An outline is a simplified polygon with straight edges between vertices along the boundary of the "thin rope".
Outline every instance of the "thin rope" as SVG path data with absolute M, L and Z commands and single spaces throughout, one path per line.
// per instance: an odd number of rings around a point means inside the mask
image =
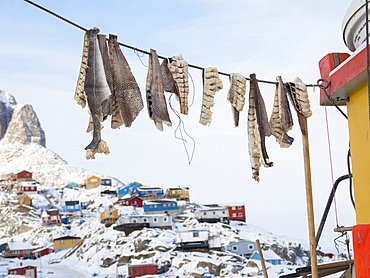
M 75 27 L 80 29 L 86 32 L 89 30 L 85 28 L 61 16 L 37 4 L 29 0 L 23 0 L 26 2 L 50 14 L 70 24 Z M 118 43 L 119 45 L 133 50 L 139 52 L 149 55 L 152 55 L 148 51 L 126 44 L 119 42 Z M 277 85 L 277 82 L 274 81 L 260 80 L 257 79 L 256 81 L 262 83 Z M 203 70 L 205 68 L 196 65 L 190 64 L 188 64 L 189 67 L 194 68 L 199 70 Z M 231 75 L 229 73 L 219 72 L 220 75 L 229 76 Z M 307 87 L 316 87 L 319 85 L 315 84 L 308 84 Z M 159 57 L 157 58 L 166 59 L 168 58 L 160 55 L 156 55 Z M 250 78 L 246 77 L 245 78 L 246 80 L 250 80 Z
M 174 134 L 175 138 L 181 140 L 185 149 L 189 165 L 190 165 L 193 159 L 196 145 L 196 143 L 195 141 L 186 131 L 184 123 L 179 113 L 176 109 L 174 109 L 171 103 L 172 97 L 173 94 L 171 94 L 169 98 L 169 104 L 170 108 L 178 118 L 179 120 L 179 122 L 174 132 Z M 193 147 L 191 155 L 189 155 L 189 153 L 188 149 L 186 145 L 187 142 L 185 138 L 184 139 L 183 131 L 193 142 Z M 178 136 L 177 135 L 178 130 L 180 133 L 180 137 Z
M 325 104 L 325 108 L 326 126 L 327 132 L 328 146 L 330 163 L 331 175 L 332 185 L 334 196 L 334 201 L 335 215 L 337 227 L 339 227 L 338 214 L 336 200 L 336 191 L 334 185 L 334 181 L 333 166 L 331 150 L 330 138 L 329 127 L 326 102 Z
M 145 55 L 144 54 L 140 55 L 138 51 L 134 50 L 134 52 L 140 61 L 143 66 L 148 68 L 148 65 L 145 65 L 141 58 Z

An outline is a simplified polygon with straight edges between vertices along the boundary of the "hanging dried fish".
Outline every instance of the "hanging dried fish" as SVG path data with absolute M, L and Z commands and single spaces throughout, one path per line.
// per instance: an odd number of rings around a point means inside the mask
M 102 148 L 99 144 L 106 144 L 101 138 L 101 121 L 103 117 L 102 112 L 102 106 L 103 102 L 107 101 L 111 93 L 107 82 L 102 58 L 97 38 L 99 30 L 98 28 L 89 29 L 89 38 L 90 38 L 88 51 L 88 55 L 85 84 L 84 82 L 84 88 L 90 112 L 93 122 L 93 140 L 84 150 L 94 150 L 94 152 L 103 152 Z
M 246 80 L 244 76 L 235 73 L 231 73 L 229 78 L 230 82 L 230 88 L 228 92 L 227 98 L 231 104 L 232 105 L 232 109 L 235 127 L 239 126 L 239 113 L 243 110 L 245 102 L 246 84 Z
M 179 92 L 180 110 L 181 113 L 187 115 L 188 113 L 188 96 L 189 92 L 188 77 L 188 64 L 183 58 L 181 54 L 177 55 L 172 58 L 172 62 L 168 65 L 169 71 L 170 71 L 172 75 L 178 91 Z
M 163 84 L 163 88 L 165 92 L 173 93 L 177 96 L 178 100 L 180 97 L 178 88 L 176 83 L 175 82 L 171 72 L 170 73 L 169 66 L 169 59 L 167 58 L 165 59 L 164 59 L 160 67 L 161 67 Z
M 295 139 L 287 135 L 287 132 L 292 129 L 293 121 L 291 113 L 287 96 L 287 92 L 284 84 L 280 75 L 276 77 L 277 83 L 275 93 L 273 110 L 270 119 L 271 131 L 272 135 L 276 138 L 276 140 L 280 145 L 280 147 L 285 148 L 290 147 L 294 140 Z
M 261 166 L 261 162 L 265 167 L 272 167 L 274 162 L 270 162 L 266 149 L 265 144 L 265 137 L 271 135 L 271 130 L 270 125 L 268 121 L 267 114 L 265 107 L 264 101 L 260 92 L 255 74 L 250 74 L 250 91 L 249 98 L 248 121 L 248 128 L 249 150 L 252 169 L 252 173 L 253 177 L 256 181 L 259 181 L 259 170 Z
M 90 38 L 90 33 L 91 32 L 87 31 L 85 33 L 84 40 L 83 53 L 82 58 L 79 75 L 78 79 L 75 93 L 74 98 L 77 102 L 77 104 L 82 106 L 80 107 L 84 108 L 86 105 L 86 96 L 84 92 L 84 85 L 86 77 L 86 69 L 88 69 L 87 60 L 88 62 L 88 54 Z
M 218 71 L 216 67 L 210 67 L 203 70 L 203 98 L 201 114 L 200 119 L 200 123 L 203 125 L 210 125 L 212 118 L 212 111 L 209 109 L 214 106 L 214 97 L 215 93 L 223 88 L 223 85 L 221 79 L 219 79 Z
M 163 123 L 170 127 L 172 124 L 169 117 L 166 100 L 164 94 L 162 79 L 162 71 L 159 62 L 158 57 L 155 50 L 151 49 L 150 51 L 151 55 L 149 55 L 149 68 L 146 83 L 146 93 L 148 109 L 149 116 L 154 122 L 157 128 L 161 131 L 163 131 Z
M 126 127 L 130 127 L 133 122 L 144 107 L 142 98 L 139 87 L 132 73 L 128 63 L 120 49 L 117 39 L 117 36 L 110 34 L 108 42 L 111 66 L 113 75 L 113 84 L 114 89 L 113 94 L 112 119 L 111 125 L 112 129 L 119 128 L 123 123 Z
M 298 76 L 294 80 L 294 82 L 288 83 L 289 91 L 289 95 L 294 106 L 297 112 L 301 113 L 301 114 L 307 118 L 311 116 L 312 115 L 312 111 L 310 109 L 310 104 L 307 91 L 307 87 Z

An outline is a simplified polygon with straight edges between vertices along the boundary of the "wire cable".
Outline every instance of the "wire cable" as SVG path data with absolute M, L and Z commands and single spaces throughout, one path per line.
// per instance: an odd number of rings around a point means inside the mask
M 353 188 L 352 175 L 351 171 L 350 162 L 351 153 L 350 148 L 349 148 L 347 156 L 347 162 L 348 172 L 348 176 L 350 177 L 349 181 L 349 185 L 350 197 L 352 204 L 355 210 L 355 203 L 353 195 Z
M 73 26 L 82 30 L 86 32 L 89 30 L 85 28 L 80 25 L 69 20 L 64 17 L 61 16 L 29 0 L 23 0 L 26 2 L 62 20 Z M 119 45 L 133 50 L 136 52 L 140 52 L 148 55 L 152 55 L 148 51 L 126 44 L 119 42 L 118 43 Z M 260 80 L 257 79 L 256 81 L 262 83 L 271 84 L 275 85 L 278 83 L 274 81 Z M 188 64 L 189 67 L 194 68 L 199 70 L 203 70 L 205 68 L 192 64 Z M 219 70 L 218 74 L 226 76 L 230 76 L 230 74 L 229 73 L 221 72 Z M 316 87 L 320 85 L 314 84 L 308 84 L 307 87 Z M 158 56 L 157 54 L 158 58 L 164 59 L 167 59 L 167 57 L 159 55 Z M 250 80 L 250 78 L 246 77 L 245 78 L 246 80 Z

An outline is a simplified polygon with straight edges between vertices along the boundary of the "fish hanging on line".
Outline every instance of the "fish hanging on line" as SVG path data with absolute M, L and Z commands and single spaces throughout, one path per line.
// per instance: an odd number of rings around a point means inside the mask
M 162 74 L 163 88 L 165 92 L 174 93 L 179 101 L 180 97 L 179 90 L 175 81 L 174 80 L 173 76 L 169 69 L 169 59 L 167 58 L 165 59 L 164 59 L 160 67 L 161 67 Z
M 216 67 L 211 67 L 203 69 L 203 97 L 201 113 L 199 122 L 203 125 L 210 125 L 212 118 L 212 111 L 210 110 L 214 105 L 214 97 L 215 93 L 223 88 L 223 84 L 220 78 L 219 79 L 218 71 Z
M 273 108 L 270 119 L 271 131 L 272 135 L 274 136 L 276 140 L 282 148 L 286 148 L 291 146 L 294 140 L 295 139 L 291 137 L 286 133 L 293 128 L 293 121 L 291 113 L 287 96 L 287 91 L 280 75 L 276 77 L 277 82 L 274 99 L 274 103 Z
M 180 105 L 180 112 L 183 114 L 188 115 L 188 96 L 189 92 L 188 77 L 188 65 L 187 61 L 184 60 L 181 54 L 178 55 L 171 58 L 171 63 L 168 64 L 169 71 L 170 71 L 173 77 L 173 79 L 177 87 Z
M 252 170 L 252 175 L 255 180 L 259 183 L 259 171 L 261 164 L 267 167 L 273 167 L 273 162 L 270 162 L 266 149 L 265 142 L 265 137 L 271 135 L 271 129 L 270 125 L 268 121 L 267 114 L 265 106 L 264 101 L 260 92 L 255 74 L 250 74 L 250 91 L 249 98 L 248 121 L 248 135 L 249 151 Z
M 147 78 L 146 83 L 146 91 L 147 105 L 149 116 L 154 122 L 156 127 L 161 131 L 163 131 L 163 122 L 168 126 L 172 126 L 172 124 L 168 113 L 166 100 L 164 95 L 163 82 L 162 70 L 155 50 L 151 49 L 149 57 L 149 66 Z
M 112 71 L 113 81 L 112 112 L 112 117 L 111 128 L 115 129 L 120 127 L 123 123 L 126 127 L 130 127 L 133 122 L 144 107 L 142 98 L 139 87 L 131 71 L 130 67 L 119 46 L 116 35 L 110 34 L 108 43 L 110 58 L 110 63 Z
M 108 154 L 109 150 L 106 142 L 101 139 L 101 121 L 108 116 L 104 114 L 110 111 L 103 111 L 102 107 L 109 107 L 109 98 L 111 94 L 106 78 L 101 54 L 97 38 L 97 34 L 99 33 L 99 29 L 95 27 L 85 33 L 84 42 L 83 54 L 77 86 L 75 94 L 75 98 L 78 104 L 85 108 L 87 99 L 89 114 L 92 119 L 92 128 L 88 126 L 88 131 L 92 130 L 93 138 L 91 142 L 85 149 L 87 159 L 94 158 L 95 153 L 101 153 Z
M 242 110 L 243 110 L 245 102 L 246 84 L 246 80 L 244 76 L 235 73 L 231 73 L 229 78 L 230 82 L 230 88 L 228 92 L 227 98 L 230 103 L 231 102 L 235 128 L 239 125 L 239 115 Z

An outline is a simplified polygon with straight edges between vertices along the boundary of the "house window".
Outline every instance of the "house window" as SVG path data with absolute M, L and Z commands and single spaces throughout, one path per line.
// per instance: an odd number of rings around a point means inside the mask
M 249 250 L 253 250 L 254 249 L 254 245 L 253 244 L 249 244 L 248 247 Z
M 157 205 L 154 205 L 154 208 L 157 208 Z
M 242 213 L 239 213 L 239 217 L 242 217 Z
M 143 222 L 146 223 L 147 222 L 147 218 L 143 218 Z
M 237 208 L 240 210 L 243 208 L 240 206 Z
M 95 178 L 90 180 L 92 181 L 90 182 L 97 182 L 97 179 Z
M 60 244 L 64 244 L 64 240 L 60 240 Z
M 172 190 L 172 194 L 175 195 L 176 191 L 174 190 Z
M 158 218 L 156 217 L 154 217 L 153 220 L 153 222 L 157 223 L 158 222 Z
M 232 207 L 232 210 L 235 210 L 236 208 L 237 207 Z
M 199 232 L 193 232 L 193 237 L 199 237 Z
M 163 222 L 168 222 L 168 218 L 166 217 L 164 217 L 163 220 Z
M 205 215 L 206 215 L 206 212 L 202 213 Z
M 135 218 L 133 218 L 132 221 L 132 223 L 137 223 L 137 219 Z
M 232 250 L 235 251 L 239 250 L 238 249 L 238 246 L 232 246 Z
M 14 254 L 19 254 L 19 251 L 18 250 L 14 250 L 13 253 Z
M 179 195 L 181 192 L 181 190 L 178 190 Z
M 163 207 L 167 207 L 167 204 L 164 204 Z
M 217 214 L 215 213 L 217 212 L 213 212 L 213 215 Z
M 76 243 L 76 239 L 72 239 L 72 243 Z
M 221 212 L 224 214 L 225 214 L 225 211 Z
M 137 203 L 137 201 L 134 201 L 135 206 Z
M 24 202 L 24 198 L 23 199 L 22 197 L 21 202 Z
M 231 214 L 234 216 L 232 217 L 236 217 L 236 213 Z
M 108 213 L 111 215 L 113 215 L 113 212 Z

